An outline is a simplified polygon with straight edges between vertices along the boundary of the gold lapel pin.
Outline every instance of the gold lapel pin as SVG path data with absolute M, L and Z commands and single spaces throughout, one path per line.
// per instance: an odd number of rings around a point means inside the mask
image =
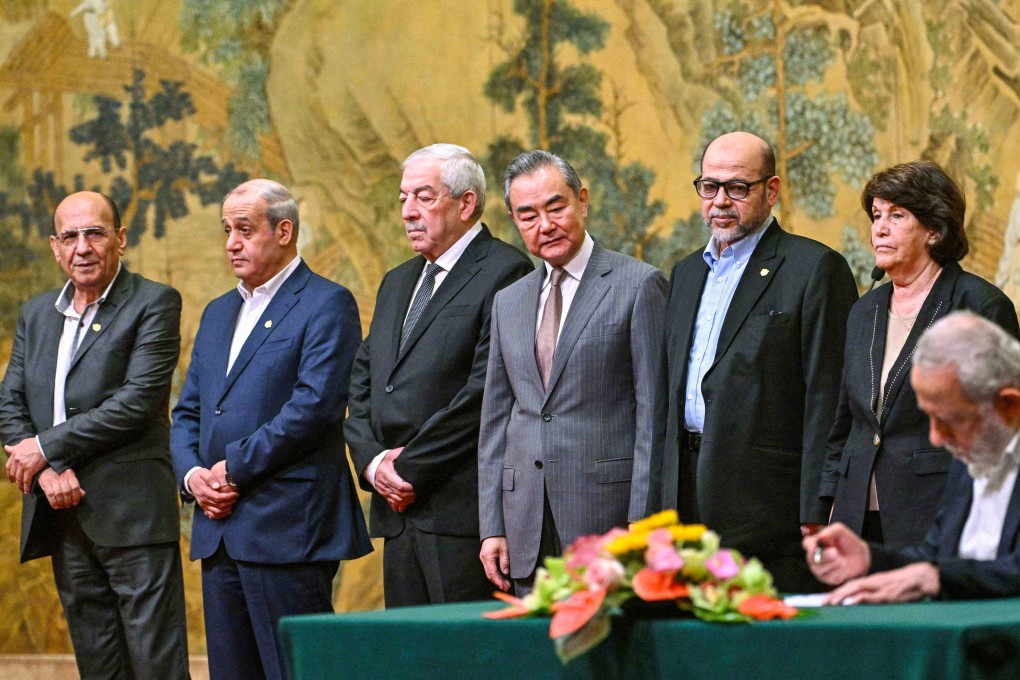
M 99 332 L 101 329 L 101 324 L 95 322 L 92 326 L 92 330 L 95 332 Z
M 264 325 L 264 327 L 268 329 L 272 327 L 273 323 L 272 320 L 267 320 Z
M 759 275 L 763 277 L 768 275 L 769 273 L 769 269 L 765 268 L 762 268 Z

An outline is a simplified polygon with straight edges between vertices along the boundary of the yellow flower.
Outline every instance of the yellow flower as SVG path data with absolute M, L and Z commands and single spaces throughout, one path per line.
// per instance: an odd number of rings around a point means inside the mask
M 655 514 L 633 523 L 630 528 L 632 533 L 646 533 L 658 528 L 667 527 L 678 524 L 679 520 L 678 515 L 676 510 L 670 509 Z
M 680 525 L 668 527 L 674 540 L 682 542 L 700 540 L 707 529 L 705 525 L 699 524 L 692 524 L 690 525 Z
M 631 533 L 617 537 L 608 543 L 605 548 L 611 555 L 618 556 L 631 552 L 646 549 L 648 545 L 648 532 Z

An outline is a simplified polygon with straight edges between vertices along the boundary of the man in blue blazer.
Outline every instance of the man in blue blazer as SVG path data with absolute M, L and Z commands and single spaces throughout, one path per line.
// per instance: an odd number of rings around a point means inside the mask
M 907 601 L 930 597 L 958 599 L 1020 596 L 1020 485 L 1016 484 L 1020 453 L 1020 343 L 995 324 L 970 312 L 956 312 L 935 323 L 917 343 L 910 377 L 920 407 L 930 418 L 929 436 L 933 445 L 946 447 L 954 457 L 942 503 L 923 543 L 899 549 L 867 544 L 842 523 L 836 523 L 803 541 L 810 567 L 818 579 L 830 585 L 844 584 L 828 595 L 828 603 L 869 603 Z
M 203 595 L 210 673 L 213 678 L 284 678 L 275 629 L 280 616 L 332 611 L 331 584 L 341 560 L 357 558 L 372 550 L 346 461 L 342 429 L 352 362 L 360 340 L 360 323 L 355 300 L 348 290 L 313 273 L 296 253 L 299 222 L 296 202 L 284 186 L 262 179 L 246 182 L 226 195 L 221 209 L 228 259 L 240 282 L 237 289 L 211 302 L 203 313 L 185 383 L 173 415 L 171 446 L 175 470 L 185 498 L 196 502 L 191 541 L 191 559 L 202 559 Z

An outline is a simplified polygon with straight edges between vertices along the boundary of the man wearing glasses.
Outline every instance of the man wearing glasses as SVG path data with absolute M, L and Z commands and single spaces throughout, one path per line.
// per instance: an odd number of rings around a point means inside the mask
M 355 356 L 345 434 L 362 488 L 372 492 L 370 527 L 372 536 L 385 538 L 383 564 L 385 605 L 389 607 L 487 599 L 492 591 L 478 560 L 479 539 L 477 465 L 480 418 L 490 340 L 490 313 L 494 293 L 534 269 L 522 252 L 493 237 L 480 219 L 485 205 L 485 178 L 481 166 L 466 148 L 450 144 L 436 144 L 414 151 L 404 162 L 398 197 L 407 237 L 416 256 L 387 273 L 379 287 L 370 332 Z
M 120 262 L 127 238 L 115 204 L 102 194 L 81 191 L 61 201 L 54 214 L 55 234 L 49 237 L 54 256 L 69 279 L 64 288 L 42 294 L 23 305 L 8 368 L 0 389 L 0 438 L 8 455 L 7 476 L 23 493 L 21 562 L 49 555 L 81 677 L 187 678 L 188 664 L 176 485 L 170 461 L 168 410 L 171 378 L 179 356 L 181 298 L 177 291 L 128 271 Z
M 801 535 L 828 519 L 818 501 L 818 485 L 838 393 L 848 312 L 858 294 L 848 263 L 838 253 L 817 242 L 785 232 L 770 212 L 778 197 L 781 179 L 775 175 L 775 156 L 767 142 L 747 132 L 734 132 L 712 140 L 702 155 L 701 174 L 693 184 L 701 198 L 703 218 L 712 235 L 706 247 L 685 258 L 673 268 L 667 316 L 667 354 L 670 384 L 663 480 L 663 507 L 677 507 L 683 522 L 704 522 L 721 535 L 726 545 L 762 559 L 781 591 L 806 591 L 819 589 L 802 558 Z

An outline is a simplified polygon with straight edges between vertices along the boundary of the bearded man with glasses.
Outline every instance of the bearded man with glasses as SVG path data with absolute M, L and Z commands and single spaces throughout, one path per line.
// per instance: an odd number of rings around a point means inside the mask
M 705 522 L 722 536 L 726 545 L 762 559 L 781 591 L 811 591 L 820 588 L 802 558 L 801 536 L 828 519 L 818 500 L 820 475 L 835 409 L 842 367 L 847 315 L 858 294 L 853 276 L 842 255 L 818 242 L 785 232 L 770 213 L 778 198 L 781 179 L 775 175 L 775 155 L 766 141 L 746 132 L 732 132 L 713 140 L 703 152 L 700 176 L 694 182 L 711 237 L 706 247 L 689 255 L 673 268 L 667 313 L 668 407 L 662 494 L 663 506 L 677 508 L 684 522 Z
M 169 452 L 169 403 L 171 380 L 180 350 L 181 297 L 176 290 L 129 272 L 120 262 L 127 238 L 115 204 L 105 195 L 81 191 L 62 200 L 54 214 L 50 248 L 69 280 L 64 287 L 33 298 L 22 306 L 7 372 L 0 387 L 0 437 L 9 456 L 6 467 L 9 480 L 23 492 L 21 561 L 52 555 L 53 572 L 82 678 L 188 678 L 188 662 L 176 485 Z

